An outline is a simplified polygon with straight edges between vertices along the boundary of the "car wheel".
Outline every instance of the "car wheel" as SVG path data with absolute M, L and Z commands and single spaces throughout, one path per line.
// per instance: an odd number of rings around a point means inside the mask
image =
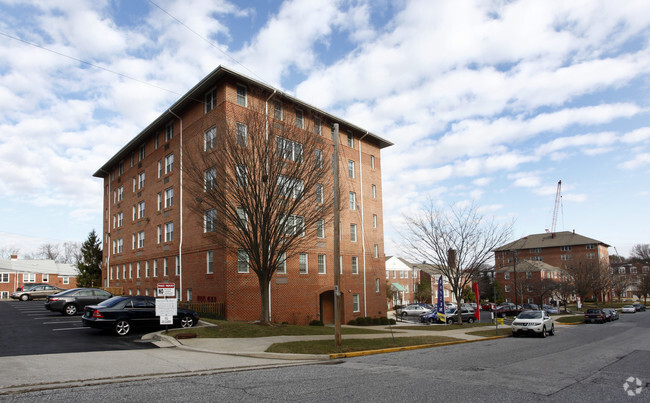
M 21 294 L 20 300 L 23 301 L 28 301 L 29 299 L 29 295 L 27 294 L 23 294 L 22 296 Z
M 122 319 L 120 319 L 115 322 L 114 329 L 115 333 L 119 336 L 123 336 L 127 335 L 130 331 L 130 324 L 128 320 Z
M 453 324 L 454 323 L 453 319 L 447 319 L 447 324 Z
M 554 326 L 553 324 L 549 333 L 550 336 L 554 336 L 555 335 Z
M 431 324 L 434 324 L 436 322 L 434 318 L 429 318 L 428 322 Z
M 78 309 L 77 309 L 76 305 L 72 304 L 66 304 L 64 308 L 64 314 L 69 316 L 73 316 L 77 313 Z
M 541 335 L 542 338 L 546 338 L 547 336 L 547 331 L 545 325 L 542 330 Z
M 180 323 L 182 328 L 188 328 L 193 326 L 194 324 L 193 318 L 189 315 L 186 315 L 181 318 Z
M 471 318 L 468 318 L 467 322 L 470 324 L 472 324 L 474 322 L 474 318 L 473 317 L 469 317 Z
M 402 317 L 406 317 L 407 315 L 407 313 L 406 312 L 402 312 L 401 315 Z

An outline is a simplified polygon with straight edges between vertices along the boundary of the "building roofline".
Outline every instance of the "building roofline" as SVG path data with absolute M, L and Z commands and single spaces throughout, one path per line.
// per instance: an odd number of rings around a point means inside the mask
M 610 245 L 598 240 L 581 235 L 571 231 L 563 231 L 561 232 L 532 234 L 506 244 L 494 249 L 493 252 L 498 252 L 509 251 L 515 249 L 519 250 L 523 249 L 556 247 L 568 245 L 582 245 L 591 244 L 602 245 L 606 247 L 610 247 Z
M 336 122 L 339 122 L 378 141 L 380 148 L 385 148 L 393 145 L 393 143 L 368 131 L 292 96 L 269 85 L 237 72 L 221 65 L 220 65 L 207 75 L 152 122 L 115 154 L 92 175 L 95 177 L 102 178 L 108 174 L 108 169 L 115 164 L 128 156 L 128 152 L 133 149 L 142 142 L 145 137 L 148 136 L 153 129 L 162 125 L 168 121 L 176 119 L 173 113 L 174 110 L 178 112 L 192 102 L 201 101 L 202 95 L 199 99 L 194 98 L 197 93 L 202 94 L 206 91 L 222 78 L 229 76 L 241 81 L 245 81 L 273 92 L 289 100 L 294 103 L 316 112 L 320 115 Z

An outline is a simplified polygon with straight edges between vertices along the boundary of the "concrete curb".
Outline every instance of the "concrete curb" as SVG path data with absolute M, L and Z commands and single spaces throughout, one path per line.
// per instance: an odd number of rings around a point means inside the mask
M 374 350 L 359 351 L 355 352 L 330 354 L 328 358 L 334 359 L 341 358 L 345 358 L 378 354 L 412 350 L 446 346 L 450 345 L 463 344 L 504 338 L 511 337 L 511 335 L 504 336 L 497 336 L 485 337 L 480 339 L 462 340 L 430 344 L 411 346 L 406 346 Z

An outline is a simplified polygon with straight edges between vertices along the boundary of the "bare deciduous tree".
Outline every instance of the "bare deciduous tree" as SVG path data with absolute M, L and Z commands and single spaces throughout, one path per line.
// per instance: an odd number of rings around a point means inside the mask
M 38 252 L 39 256 L 44 259 L 57 261 L 57 260 L 61 254 L 58 244 L 48 243 L 44 243 L 39 247 Z
M 331 202 L 332 188 L 331 145 L 327 146 L 320 136 L 307 128 L 301 128 L 304 122 L 295 120 L 296 113 L 285 102 L 282 122 L 272 120 L 265 112 L 265 103 L 254 104 L 256 97 L 249 97 L 249 107 L 245 109 L 224 103 L 216 112 L 214 126 L 202 128 L 206 135 L 187 142 L 187 151 L 192 157 L 184 168 L 189 182 L 188 190 L 193 201 L 190 207 L 196 214 L 197 220 L 219 249 L 225 246 L 227 253 L 245 255 L 251 270 L 257 275 L 261 300 L 260 324 L 269 324 L 269 284 L 278 267 L 308 245 L 315 244 L 316 233 L 332 222 L 333 206 Z
M 650 273 L 643 273 L 643 274 L 639 276 L 639 280 L 637 284 L 638 289 L 639 293 L 643 296 L 645 305 L 647 302 L 647 297 L 649 293 L 650 295 Z
M 633 246 L 633 247 L 630 253 L 630 261 L 650 261 L 650 244 L 637 244 Z
M 579 257 L 575 258 L 565 262 L 563 268 L 573 282 L 575 294 L 579 296 L 584 301 L 589 295 L 593 295 L 594 299 L 602 298 L 602 293 L 608 289 L 610 284 L 609 265 L 604 261 L 594 258 Z
M 633 279 L 628 275 L 624 273 L 620 273 L 614 272 L 611 276 L 611 286 L 612 290 L 616 296 L 620 299 L 625 296 L 627 290 L 633 283 Z
M 1 248 L 0 249 L 0 259 L 9 259 L 14 255 L 18 255 L 20 251 L 20 249 L 15 247 L 3 247 Z
M 425 206 L 411 216 L 404 216 L 406 227 L 402 234 L 405 252 L 412 257 L 414 261 L 425 261 L 432 264 L 448 279 L 456 301 L 460 302 L 462 293 L 466 286 L 470 286 L 473 278 L 477 277 L 481 269 L 492 256 L 492 250 L 506 242 L 511 235 L 513 223 L 499 224 L 495 218 L 488 219 L 479 212 L 477 206 L 473 204 L 466 206 L 450 206 L 448 211 L 440 210 L 431 199 Z M 462 324 L 460 309 L 458 309 L 458 323 Z M 456 253 L 448 253 L 452 249 Z

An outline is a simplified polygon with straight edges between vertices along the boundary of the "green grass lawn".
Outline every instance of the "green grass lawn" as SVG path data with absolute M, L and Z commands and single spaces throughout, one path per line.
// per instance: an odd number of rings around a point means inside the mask
M 476 323 L 477 322 L 470 324 L 466 323 L 462 325 L 455 324 L 453 325 L 439 325 L 417 326 L 404 326 L 394 327 L 393 329 L 398 331 L 404 329 L 412 330 L 433 331 L 444 331 L 456 329 L 465 329 L 475 327 L 494 326 L 494 324 L 490 322 Z
M 342 340 L 341 346 L 337 347 L 334 344 L 334 340 L 321 340 L 279 343 L 273 344 L 266 350 L 267 352 L 282 353 L 311 354 L 328 354 L 375 350 L 398 347 L 427 345 L 460 340 L 452 337 L 438 336 L 419 336 L 417 337 L 405 337 L 369 339 L 356 339 Z
M 584 322 L 584 315 L 572 315 L 568 316 L 564 316 L 553 320 L 559 323 L 571 323 Z
M 201 338 L 247 338 L 277 336 L 288 335 L 334 335 L 334 327 L 315 326 L 281 325 L 263 326 L 254 323 L 230 321 L 207 319 L 205 321 L 218 325 L 216 326 L 170 330 L 168 335 L 173 336 L 180 333 L 184 334 L 188 334 L 192 333 Z M 389 333 L 389 330 L 382 331 L 360 327 L 342 327 L 341 334 L 376 334 Z
M 512 334 L 512 330 L 509 328 L 500 327 L 496 332 L 494 328 L 490 329 L 467 332 L 468 335 L 472 335 L 484 337 L 503 336 L 508 336 Z

